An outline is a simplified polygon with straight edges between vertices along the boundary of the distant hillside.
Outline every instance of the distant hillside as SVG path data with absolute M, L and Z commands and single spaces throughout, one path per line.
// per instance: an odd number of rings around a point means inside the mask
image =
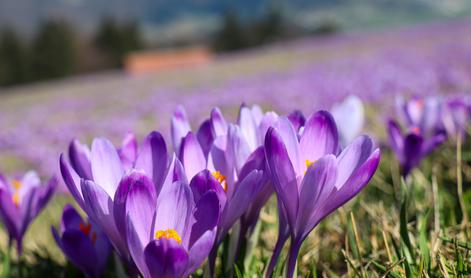
M 121 19 L 137 19 L 143 28 L 146 36 L 149 40 L 171 40 L 191 36 L 204 36 L 218 29 L 221 16 L 229 10 L 236 11 L 243 20 L 250 20 L 261 16 L 273 7 L 280 9 L 286 18 L 296 24 L 306 29 L 313 28 L 322 21 L 329 20 L 337 22 L 345 29 L 396 24 L 404 24 L 425 20 L 451 18 L 471 15 L 471 1 L 463 0 L 322 0 L 315 1 L 303 0 L 282 1 L 278 0 L 240 0 L 236 1 L 222 0 L 115 0 L 1 0 L 0 5 L 0 25 L 8 25 L 16 28 L 26 35 L 32 34 L 42 19 L 52 17 L 62 17 L 72 22 L 83 33 L 91 32 L 103 16 L 111 16 Z

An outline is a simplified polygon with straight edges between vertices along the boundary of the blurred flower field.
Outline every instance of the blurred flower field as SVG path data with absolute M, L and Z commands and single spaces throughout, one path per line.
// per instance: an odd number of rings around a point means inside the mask
M 317 110 L 328 110 L 333 114 L 341 134 L 342 148 L 354 140 L 341 131 L 355 128 L 348 124 L 350 114 L 340 116 L 339 104 L 349 96 L 356 95 L 364 105 L 365 119 L 356 135 L 366 133 L 381 151 L 381 159 L 377 170 L 369 183 L 357 197 L 320 222 L 301 247 L 297 269 L 297 277 L 469 277 L 471 273 L 471 225 L 465 215 L 471 215 L 471 145 L 469 137 L 471 82 L 471 21 L 463 20 L 449 23 L 437 23 L 389 31 L 339 35 L 277 44 L 253 50 L 218 57 L 215 62 L 203 66 L 144 75 L 132 76 L 119 72 L 9 89 L 5 89 L 0 97 L 0 168 L 5 175 L 13 175 L 35 168 L 43 179 L 56 175 L 59 181 L 58 192 L 25 234 L 23 258 L 18 262 L 15 250 L 8 256 L 8 236 L 4 232 L 0 238 L 3 262 L 2 273 L 14 277 L 80 277 L 80 273 L 64 256 L 56 244 L 50 231 L 51 226 L 59 227 L 62 210 L 67 203 L 75 203 L 63 181 L 59 161 L 60 153 L 68 153 L 69 143 L 75 138 L 90 146 L 94 137 L 107 137 L 118 147 L 128 131 L 134 133 L 140 143 L 152 129 L 161 132 L 170 150 L 174 139 L 172 117 L 179 105 L 185 108 L 189 124 L 195 129 L 210 113 L 212 107 L 219 107 L 228 122 L 236 122 L 240 104 L 258 104 L 265 111 L 274 111 L 281 116 L 299 110 L 307 117 Z M 278 236 L 277 198 L 273 195 L 261 211 L 258 225 L 254 225 L 242 261 L 235 261 L 236 268 L 224 265 L 227 254 L 220 255 L 215 263 L 217 276 L 258 277 L 266 273 Z M 408 115 L 422 110 L 427 100 L 433 99 L 445 106 L 457 98 L 469 105 L 462 135 L 450 134 L 447 122 L 438 124 L 446 136 L 435 130 L 426 133 L 428 127 L 404 122 L 399 107 L 404 106 Z M 405 137 L 404 142 L 394 137 L 395 128 L 389 119 L 398 119 L 404 130 L 403 137 L 414 136 L 422 143 L 429 139 L 434 142 L 416 154 L 419 143 L 408 149 Z M 118 257 L 114 255 L 105 270 L 106 278 L 124 275 Z M 289 259 L 287 243 L 272 273 L 281 277 L 286 270 L 282 263 Z M 446 116 L 433 112 L 425 115 L 425 121 Z M 194 272 L 193 277 L 203 276 L 203 267 Z M 459 108 L 451 105 L 448 112 L 452 116 Z M 227 240 L 221 241 L 224 248 L 232 243 Z M 306 168 L 316 162 L 306 160 Z

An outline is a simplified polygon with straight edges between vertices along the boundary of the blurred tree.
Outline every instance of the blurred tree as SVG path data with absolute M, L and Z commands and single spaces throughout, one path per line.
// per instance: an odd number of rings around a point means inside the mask
M 231 10 L 224 15 L 223 23 L 220 31 L 215 36 L 213 44 L 213 48 L 217 51 L 232 51 L 241 49 L 247 47 L 249 43 L 248 42 L 245 30 L 239 21 L 239 18 L 236 12 Z
M 35 80 L 39 80 L 62 77 L 72 74 L 75 70 L 77 61 L 77 56 L 75 34 L 71 27 L 63 21 L 55 21 L 51 20 L 43 23 L 40 28 L 38 33 L 33 41 L 31 58 L 32 62 L 32 78 Z
M 0 86 L 9 86 L 27 81 L 28 77 L 28 54 L 23 44 L 23 43 L 13 30 L 9 28 L 5 28 L 0 35 Z
M 111 67 L 121 67 L 127 54 L 132 51 L 141 49 L 143 45 L 140 31 L 136 22 L 119 23 L 111 18 L 106 18 L 101 24 L 96 35 L 95 40 L 96 45 L 107 58 Z
M 279 9 L 274 7 L 270 9 L 268 14 L 258 22 L 254 23 L 256 28 L 249 28 L 254 30 L 255 34 L 254 39 L 254 44 L 258 45 L 274 41 L 283 37 L 283 24 L 284 26 L 283 19 L 281 13 Z

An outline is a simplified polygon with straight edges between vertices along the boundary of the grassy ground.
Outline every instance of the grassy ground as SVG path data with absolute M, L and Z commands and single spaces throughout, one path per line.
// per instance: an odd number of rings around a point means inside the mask
M 382 147 L 382 159 L 378 171 L 366 189 L 356 198 L 327 218 L 313 231 L 303 246 L 299 258 L 298 277 L 469 277 L 471 273 L 471 224 L 462 222 L 462 213 L 458 204 L 456 188 L 457 177 L 456 148 L 452 142 L 448 142 L 423 162 L 420 168 L 414 171 L 408 180 L 404 181 L 400 179 L 395 158 L 387 148 Z M 24 277 L 42 277 L 46 274 L 56 277 L 72 277 L 79 274 L 72 266 L 68 265 L 53 240 L 49 230 L 50 225 L 58 225 L 62 207 L 73 200 L 65 196 L 57 196 L 34 223 L 26 235 L 25 244 L 25 255 L 19 263 L 13 251 L 11 255 L 10 276 L 18 276 L 18 270 L 22 269 Z M 256 277 L 262 274 L 270 257 L 277 235 L 276 198 L 272 198 L 262 212 L 260 219 L 260 231 L 257 235 L 258 245 L 253 251 L 253 256 L 242 272 L 244 277 Z M 471 196 L 471 142 L 463 145 L 462 175 L 465 190 L 464 197 L 469 215 Z M 286 249 L 277 268 L 277 274 L 283 274 L 283 264 L 286 254 Z M 106 276 L 114 276 L 116 271 L 112 260 Z M 0 238 L 3 252 L 6 252 L 6 237 L 3 233 Z M 4 260 L 3 271 L 7 265 Z M 201 270 L 194 275 L 201 275 Z

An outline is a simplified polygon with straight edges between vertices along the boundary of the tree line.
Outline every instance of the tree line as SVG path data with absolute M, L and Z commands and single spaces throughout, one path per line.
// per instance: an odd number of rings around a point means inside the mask
M 71 25 L 62 20 L 49 20 L 42 23 L 34 37 L 29 40 L 23 38 L 11 28 L 5 28 L 0 31 L 0 86 L 9 86 L 29 82 L 59 78 L 83 72 L 121 67 L 127 53 L 142 48 L 143 44 L 139 28 L 135 22 L 119 22 L 111 18 L 107 18 L 101 22 L 94 35 L 87 39 L 81 38 Z

